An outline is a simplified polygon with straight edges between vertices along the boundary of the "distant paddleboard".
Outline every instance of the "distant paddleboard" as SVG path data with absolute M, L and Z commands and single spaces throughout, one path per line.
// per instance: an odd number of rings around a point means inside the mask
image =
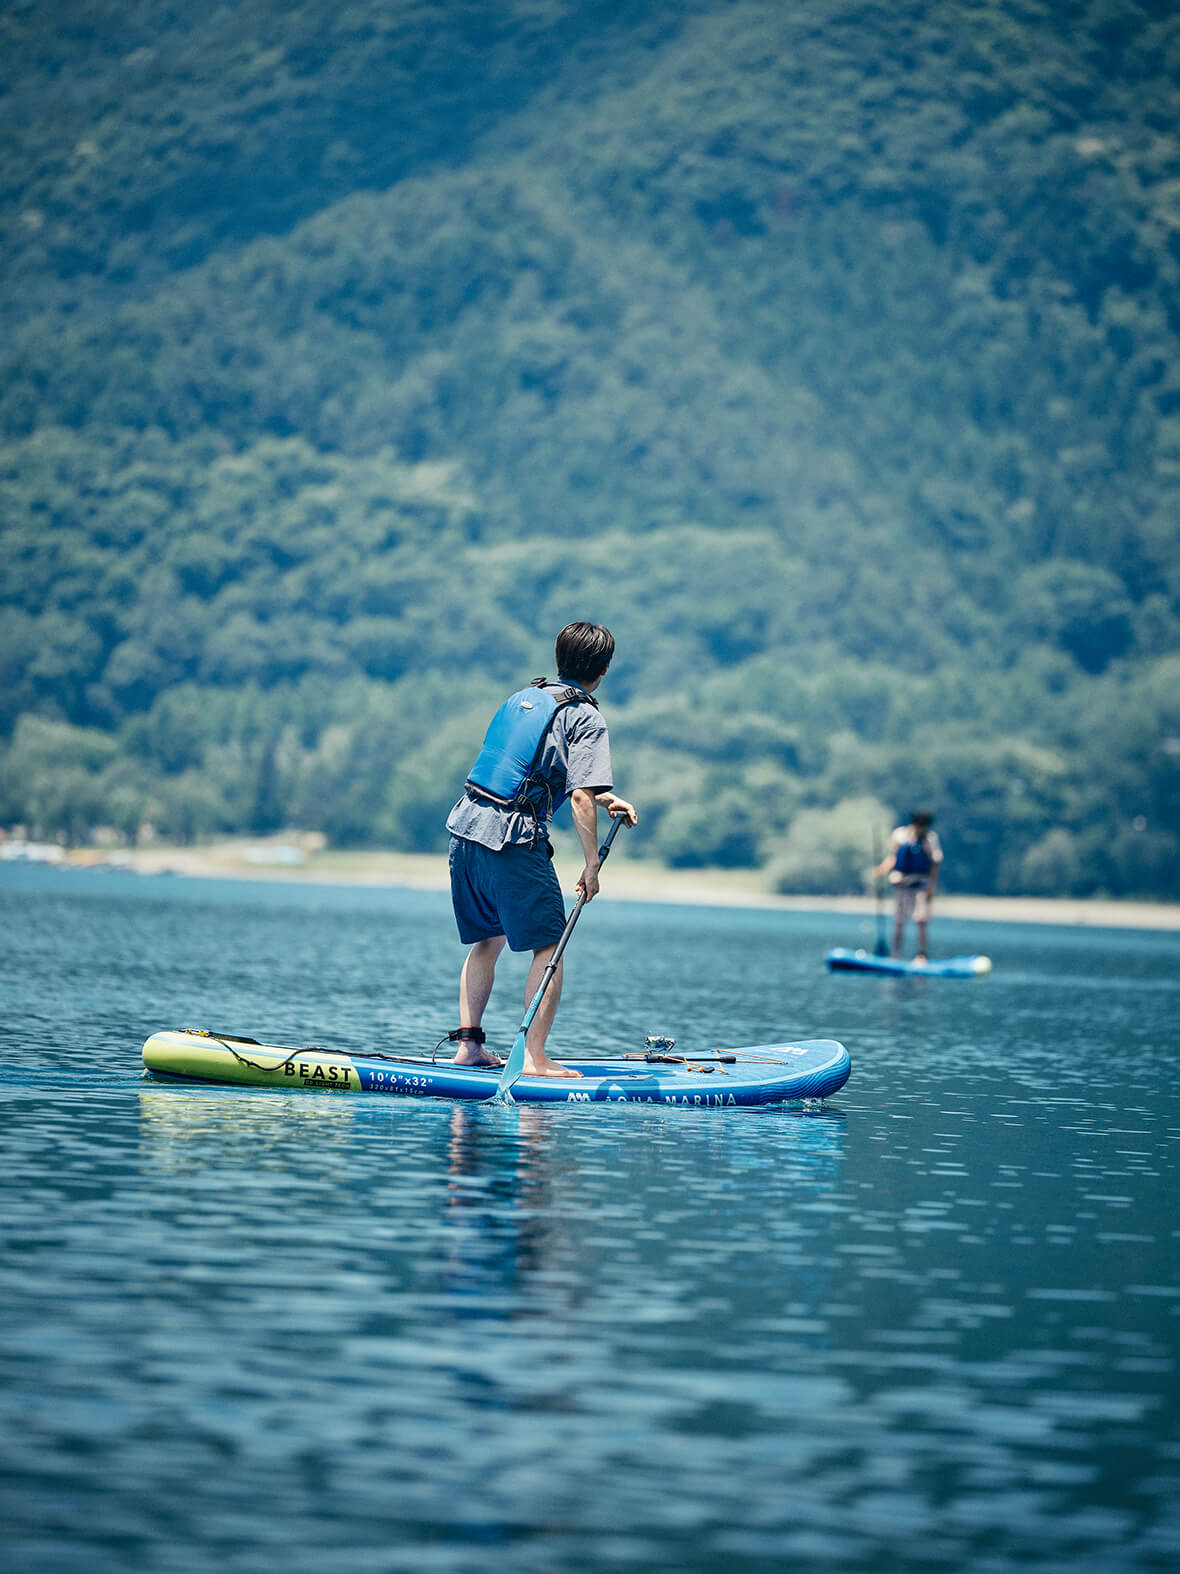
M 968 978 L 988 974 L 992 968 L 992 961 L 985 955 L 962 956 L 918 962 L 875 955 L 862 949 L 834 948 L 826 954 L 825 960 L 829 970 L 864 972 L 897 976 Z
M 837 1041 L 817 1040 L 714 1051 L 566 1061 L 581 1077 L 522 1075 L 511 1089 L 514 1103 L 628 1103 L 678 1105 L 718 1109 L 822 1099 L 842 1087 L 850 1074 L 851 1058 Z M 457 1066 L 450 1060 L 373 1053 L 352 1055 L 315 1047 L 301 1049 L 266 1045 L 234 1035 L 187 1029 L 154 1033 L 143 1046 L 143 1064 L 156 1078 L 342 1093 L 370 1092 L 391 1095 L 485 1101 L 496 1095 L 499 1070 Z

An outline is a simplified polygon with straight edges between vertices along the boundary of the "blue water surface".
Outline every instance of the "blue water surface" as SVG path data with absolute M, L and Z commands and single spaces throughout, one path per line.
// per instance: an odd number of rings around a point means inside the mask
M 593 903 L 573 939 L 554 1052 L 616 1054 L 664 1031 L 690 1049 L 832 1035 L 852 1050 L 853 1078 L 823 1109 L 693 1110 L 631 1106 L 513 1107 L 163 1084 L 142 1078 L 138 1051 L 150 1030 L 188 1025 L 355 1051 L 428 1049 L 454 1022 L 459 948 L 445 895 L 8 868 L 1 873 L 0 1158 L 0 1555 L 19 1574 L 400 1571 L 948 1571 L 1164 1571 L 1180 1565 L 1180 1268 L 1176 1162 L 1180 1133 L 1180 938 L 1173 934 L 936 922 L 937 953 L 988 952 L 995 973 L 970 982 L 827 974 L 827 947 L 873 943 L 855 917 L 616 903 Z M 525 959 L 509 958 L 487 1022 L 494 1043 L 510 1045 L 521 1012 Z

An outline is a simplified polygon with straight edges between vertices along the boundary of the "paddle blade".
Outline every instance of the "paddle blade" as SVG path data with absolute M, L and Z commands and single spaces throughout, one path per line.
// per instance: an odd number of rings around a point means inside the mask
M 890 952 L 889 946 L 883 936 L 879 936 L 874 947 L 874 954 L 879 957 L 885 957 L 889 956 Z
M 501 1098 L 507 1094 L 522 1074 L 525 1054 L 525 1031 L 523 1028 L 518 1034 L 511 1051 L 504 1064 L 498 1080 L 496 1096 Z

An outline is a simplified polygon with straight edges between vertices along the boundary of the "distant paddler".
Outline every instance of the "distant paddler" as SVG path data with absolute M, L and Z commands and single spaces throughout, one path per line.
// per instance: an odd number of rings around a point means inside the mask
M 905 925 L 912 919 L 917 926 L 918 946 L 914 961 L 920 964 L 927 961 L 927 928 L 943 855 L 937 834 L 932 830 L 933 815 L 926 811 L 914 811 L 908 824 L 895 828 L 890 835 L 890 850 L 873 872 L 877 879 L 887 874 L 895 890 L 895 913 L 893 931 L 893 956 L 901 957 Z
M 452 902 L 460 939 L 470 947 L 462 970 L 459 995 L 460 1026 L 448 1036 L 457 1041 L 456 1065 L 500 1066 L 500 1059 L 486 1050 L 482 1019 L 494 982 L 495 966 L 504 946 L 534 952 L 524 992 L 530 1011 L 567 924 L 563 898 L 553 866 L 548 830 L 551 814 L 568 799 L 585 862 L 575 890 L 589 902 L 599 891 L 598 806 L 633 826 L 638 818 L 632 805 L 614 794 L 607 727 L 593 697 L 613 657 L 615 640 L 604 626 L 577 621 L 566 626 L 556 639 L 557 680 L 538 679 L 509 697 L 493 717 L 461 797 L 448 818 Z M 546 1041 L 561 992 L 563 962 L 560 958 L 528 1023 L 523 1070 L 529 1076 L 581 1076 L 548 1056 Z

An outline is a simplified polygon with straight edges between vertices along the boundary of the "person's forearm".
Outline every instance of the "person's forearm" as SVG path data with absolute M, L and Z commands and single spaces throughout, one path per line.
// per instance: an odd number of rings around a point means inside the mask
M 579 789 L 571 796 L 571 810 L 575 828 L 581 844 L 587 868 L 598 869 L 597 803 L 593 794 Z

